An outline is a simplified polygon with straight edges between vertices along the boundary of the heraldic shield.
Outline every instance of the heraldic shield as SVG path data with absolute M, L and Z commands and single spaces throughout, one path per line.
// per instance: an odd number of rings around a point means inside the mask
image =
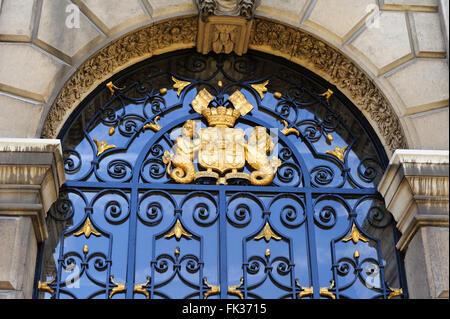
M 205 117 L 210 126 L 199 130 L 196 137 L 195 121 L 189 120 L 183 125 L 181 136 L 176 139 L 173 149 L 174 153 L 166 151 L 163 158 L 164 162 L 167 166 L 167 173 L 175 182 L 186 184 L 193 182 L 214 181 L 218 184 L 227 184 L 231 181 L 243 181 L 253 185 L 270 185 L 281 163 L 280 159 L 276 157 L 269 159 L 267 154 L 274 149 L 274 144 L 266 128 L 259 126 L 255 127 L 246 140 L 246 131 L 234 127 L 236 120 L 250 112 L 254 108 L 240 91 L 236 91 L 228 99 L 234 107 L 209 107 L 210 102 L 215 98 L 204 88 L 197 95 L 191 104 L 194 110 Z M 255 170 L 251 174 L 240 172 L 245 166 L 247 162 Z M 194 158 L 198 159 L 199 167 L 207 170 L 195 171 Z

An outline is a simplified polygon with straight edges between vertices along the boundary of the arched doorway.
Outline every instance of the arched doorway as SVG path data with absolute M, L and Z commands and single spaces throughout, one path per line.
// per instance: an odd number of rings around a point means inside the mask
M 43 253 L 42 276 L 37 288 L 42 298 L 388 298 L 403 295 L 400 289 L 404 284 L 401 259 L 395 247 L 397 235 L 393 218 L 385 209 L 376 187 L 387 164 L 386 156 L 375 135 L 360 113 L 338 90 L 305 69 L 278 58 L 255 52 L 240 57 L 232 55 L 198 55 L 192 49 L 155 57 L 119 73 L 96 90 L 78 107 L 61 132 L 67 180 L 60 199 L 49 213 L 48 223 L 52 233 Z

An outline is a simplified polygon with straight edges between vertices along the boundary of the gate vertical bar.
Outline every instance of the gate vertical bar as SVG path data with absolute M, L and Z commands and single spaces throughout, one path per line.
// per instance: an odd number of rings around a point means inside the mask
M 221 188 L 219 192 L 219 235 L 218 233 L 219 241 L 219 263 L 220 297 L 222 299 L 227 299 L 228 291 L 228 281 L 227 274 L 228 276 L 227 267 L 227 247 L 226 224 L 226 213 L 227 207 L 226 193 L 224 188 Z
M 127 257 L 127 267 L 126 290 L 126 299 L 133 299 L 134 289 L 136 253 L 137 213 L 138 191 L 137 187 L 135 186 L 131 188 L 130 203 L 130 209 L 129 232 L 128 250 Z
M 317 254 L 315 233 L 314 228 L 314 211 L 311 192 L 305 192 L 306 207 L 307 227 L 307 243 L 309 258 L 310 277 L 313 288 L 313 299 L 320 299 L 320 286 L 318 270 Z

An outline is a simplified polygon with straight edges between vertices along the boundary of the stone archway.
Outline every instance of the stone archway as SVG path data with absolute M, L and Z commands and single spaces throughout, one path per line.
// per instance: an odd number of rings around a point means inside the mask
M 257 17 L 254 22 L 249 41 L 249 48 L 287 58 L 317 73 L 338 87 L 362 112 L 373 126 L 388 153 L 400 148 L 405 148 L 407 143 L 398 117 L 387 99 L 366 73 L 346 56 L 323 41 L 301 30 L 267 18 Z M 44 125 L 42 136 L 46 138 L 55 138 L 65 121 L 81 100 L 100 84 L 119 71 L 133 64 L 155 55 L 196 46 L 198 27 L 198 16 L 188 16 L 169 19 L 132 32 L 110 43 L 84 62 L 65 84 L 50 109 Z

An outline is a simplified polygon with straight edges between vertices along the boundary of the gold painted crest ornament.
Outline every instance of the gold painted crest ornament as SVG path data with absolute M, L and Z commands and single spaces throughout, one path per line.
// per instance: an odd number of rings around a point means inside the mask
M 242 129 L 234 127 L 237 120 L 252 111 L 253 107 L 239 90 L 235 92 L 227 99 L 234 107 L 208 107 L 215 98 L 204 88 L 197 95 L 191 104 L 194 110 L 206 119 L 209 126 L 196 131 L 196 123 L 191 120 L 185 121 L 181 131 L 181 136 L 176 139 L 172 154 L 169 150 L 164 153 L 163 160 L 167 167 L 167 173 L 175 182 L 186 184 L 196 181 L 206 180 L 214 181 L 218 184 L 227 184 L 231 181 L 241 180 L 253 185 L 268 185 L 272 182 L 281 163 L 280 159 L 276 157 L 269 158 L 267 154 L 273 150 L 275 145 L 265 127 L 259 126 L 254 127 L 246 140 L 246 132 Z M 255 170 L 249 174 L 242 171 L 247 164 Z M 198 160 L 198 168 L 205 169 L 197 171 L 194 163 L 194 159 Z

